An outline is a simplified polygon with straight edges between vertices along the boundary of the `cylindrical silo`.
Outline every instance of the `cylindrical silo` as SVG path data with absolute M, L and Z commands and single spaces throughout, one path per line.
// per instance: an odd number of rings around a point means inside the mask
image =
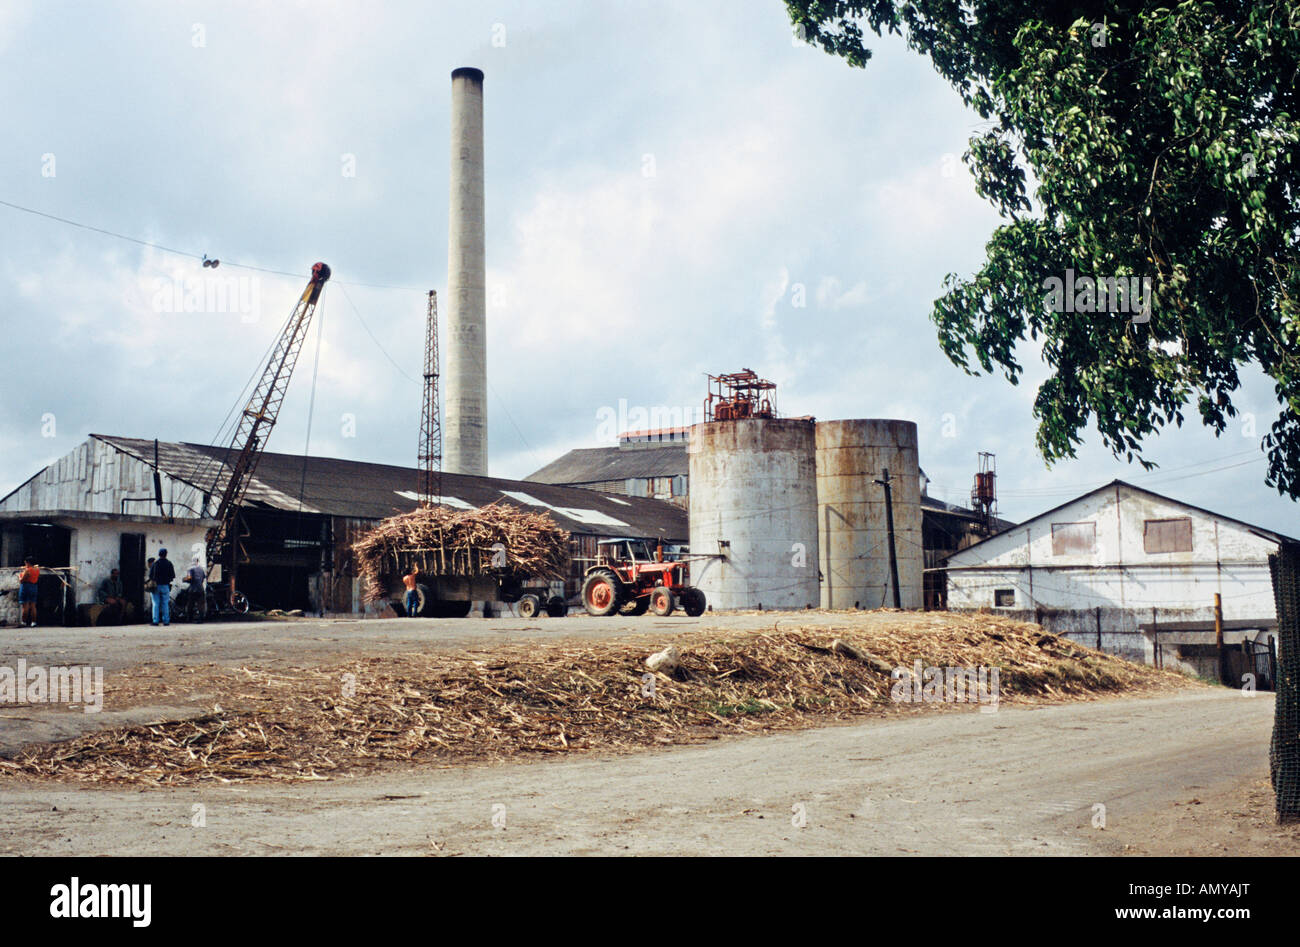
M 689 445 L 689 524 L 691 554 L 717 556 L 691 562 L 691 579 L 714 609 L 801 609 L 818 604 L 817 550 L 818 546 L 814 422 L 795 419 L 747 419 L 705 422 L 691 427 Z
M 822 607 L 838 609 L 893 607 L 886 495 L 882 481 L 886 470 L 889 476 L 900 604 L 905 610 L 923 607 L 923 555 L 917 425 L 911 421 L 865 419 L 824 421 L 816 423 L 817 500 L 820 541 L 819 565 L 823 575 L 820 600 Z

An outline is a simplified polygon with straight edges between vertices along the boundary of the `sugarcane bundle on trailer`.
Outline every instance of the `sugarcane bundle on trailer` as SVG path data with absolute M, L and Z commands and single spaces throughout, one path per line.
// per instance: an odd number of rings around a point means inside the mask
M 564 598 L 550 594 L 546 583 L 563 580 L 569 569 L 569 534 L 544 514 L 525 511 L 496 502 L 478 509 L 456 510 L 441 506 L 429 507 L 387 518 L 352 545 L 359 576 L 363 581 L 367 601 L 373 604 L 389 600 L 400 606 L 401 578 L 419 566 L 419 614 L 451 617 L 467 615 L 473 601 L 518 602 L 521 616 L 530 617 L 544 605 L 550 614 L 563 614 Z

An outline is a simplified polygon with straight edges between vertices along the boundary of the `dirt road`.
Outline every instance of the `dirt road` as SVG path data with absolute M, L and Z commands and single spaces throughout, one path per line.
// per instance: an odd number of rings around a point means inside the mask
M 439 769 L 321 783 L 213 787 L 197 790 L 104 790 L 43 783 L 10 783 L 0 813 L 0 852 L 15 854 L 472 854 L 809 855 L 813 854 L 1054 855 L 1140 851 L 1149 829 L 1177 806 L 1208 798 L 1231 799 L 1241 782 L 1263 776 L 1273 709 L 1271 694 L 1245 698 L 1236 692 L 1201 690 L 1152 699 L 1118 699 L 980 712 L 949 712 L 615 756 Z M 1194 843 L 1201 854 L 1255 854 L 1266 844 L 1292 851 L 1297 843 L 1267 831 L 1247 839 L 1238 823 L 1220 818 Z M 1105 830 L 1092 826 L 1104 805 Z

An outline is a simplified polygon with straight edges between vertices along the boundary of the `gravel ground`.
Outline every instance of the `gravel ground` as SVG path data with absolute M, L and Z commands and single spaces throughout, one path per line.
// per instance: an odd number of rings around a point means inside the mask
M 319 783 L 234 786 L 179 790 L 97 789 L 49 783 L 9 782 L 0 812 L 0 852 L 12 854 L 300 854 L 505 855 L 572 854 L 704 855 L 821 854 L 1041 855 L 1138 853 L 1273 854 L 1295 852 L 1298 835 L 1232 809 L 1259 808 L 1273 708 L 1271 694 L 1246 699 L 1233 690 L 1195 689 L 1169 696 L 921 715 L 622 755 L 485 766 L 435 768 Z M 1197 807 L 1196 831 L 1188 834 L 1187 807 Z M 1105 828 L 1094 827 L 1099 805 L 1105 807 Z M 1241 787 L 1255 787 L 1253 803 Z

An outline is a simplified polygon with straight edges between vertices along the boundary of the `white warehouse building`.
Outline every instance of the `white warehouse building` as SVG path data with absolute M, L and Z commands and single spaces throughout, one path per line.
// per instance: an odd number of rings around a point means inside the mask
M 1234 519 L 1117 480 L 948 557 L 945 568 L 950 610 L 986 610 L 1041 624 L 1045 629 L 1122 656 L 1214 677 L 1218 670 L 1214 626 L 1216 593 L 1220 596 L 1225 643 L 1234 651 L 1233 669 L 1246 669 L 1258 651 L 1258 673 L 1271 678 L 1268 647 L 1276 638 L 1276 617 L 1268 557 L 1283 543 L 1300 543 L 1291 537 Z

